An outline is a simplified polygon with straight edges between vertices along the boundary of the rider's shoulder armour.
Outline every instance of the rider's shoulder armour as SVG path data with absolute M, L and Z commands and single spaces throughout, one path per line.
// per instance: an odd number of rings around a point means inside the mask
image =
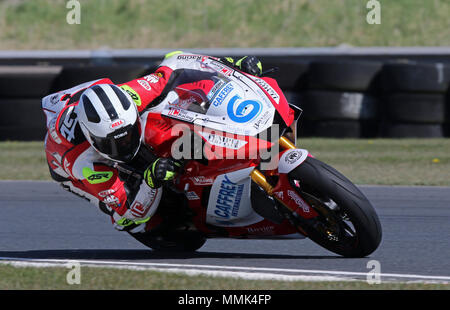
M 78 103 L 80 97 L 85 89 L 95 84 L 113 84 L 110 79 L 105 78 L 105 79 L 90 81 L 76 86 L 47 96 L 42 99 L 42 109 L 46 117 L 46 125 L 49 136 L 58 144 L 68 144 L 68 146 L 76 145 L 84 141 L 85 138 L 82 132 L 76 115 L 74 112 L 74 108 Z

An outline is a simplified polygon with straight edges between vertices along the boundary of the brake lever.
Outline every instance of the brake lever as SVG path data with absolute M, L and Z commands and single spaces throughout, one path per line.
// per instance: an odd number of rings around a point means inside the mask
M 261 73 L 261 76 L 268 75 L 266 74 L 273 73 L 279 71 L 279 67 L 274 67 L 272 68 L 271 68 Z

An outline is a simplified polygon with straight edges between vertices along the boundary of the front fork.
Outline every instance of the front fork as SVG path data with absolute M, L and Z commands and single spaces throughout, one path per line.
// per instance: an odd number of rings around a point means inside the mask
M 287 209 L 288 217 L 293 225 L 297 228 L 300 233 L 306 236 L 308 235 L 300 226 L 309 219 L 314 218 L 318 215 L 312 207 L 300 197 L 294 189 L 290 190 L 292 187 L 288 178 L 287 174 L 280 174 L 279 177 L 278 185 L 274 187 L 268 182 L 266 177 L 262 172 L 255 168 L 250 174 L 252 180 L 262 188 L 268 195 L 272 197 Z M 281 136 L 279 140 L 279 146 L 285 150 L 294 149 L 297 148 L 288 138 Z
M 255 168 L 251 173 L 250 175 L 252 180 L 266 191 L 268 195 L 273 196 L 273 187 L 267 180 L 265 176 L 262 172 Z M 283 136 L 281 136 L 278 142 L 279 144 L 284 150 L 289 149 L 295 149 L 295 145 L 287 138 Z

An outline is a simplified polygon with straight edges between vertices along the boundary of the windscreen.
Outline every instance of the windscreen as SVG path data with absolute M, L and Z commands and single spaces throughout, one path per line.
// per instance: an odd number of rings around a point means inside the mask
M 226 73 L 211 69 L 206 63 L 201 63 L 201 69 L 181 69 L 174 71 L 170 84 L 166 87 L 170 90 L 165 98 L 162 107 L 161 114 L 166 117 L 226 132 L 242 135 L 254 135 L 265 130 L 270 127 L 276 110 L 270 98 L 265 92 L 265 88 L 271 90 L 270 86 L 261 79 L 251 78 L 237 71 L 228 68 Z M 264 84 L 264 89 L 258 84 Z
M 205 74 L 205 72 L 194 70 L 190 70 L 189 75 L 193 82 L 189 82 L 177 85 L 174 89 L 178 96 L 178 99 L 176 103 L 177 107 L 198 113 L 206 114 L 212 103 L 216 106 L 223 101 L 227 93 L 227 85 L 229 85 L 230 79 L 223 75 L 217 72 Z M 179 76 L 178 81 L 186 81 L 186 74 Z

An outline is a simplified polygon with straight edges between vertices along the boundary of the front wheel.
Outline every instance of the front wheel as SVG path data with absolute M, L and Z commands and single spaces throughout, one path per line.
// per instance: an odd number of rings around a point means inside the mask
M 380 221 L 372 205 L 360 190 L 348 179 L 332 167 L 316 159 L 310 157 L 299 166 L 288 174 L 291 184 L 301 196 L 305 200 L 316 210 L 319 216 L 311 220 L 302 220 L 301 228 L 306 232 L 311 240 L 333 252 L 346 257 L 365 257 L 377 249 L 381 241 L 382 233 Z

